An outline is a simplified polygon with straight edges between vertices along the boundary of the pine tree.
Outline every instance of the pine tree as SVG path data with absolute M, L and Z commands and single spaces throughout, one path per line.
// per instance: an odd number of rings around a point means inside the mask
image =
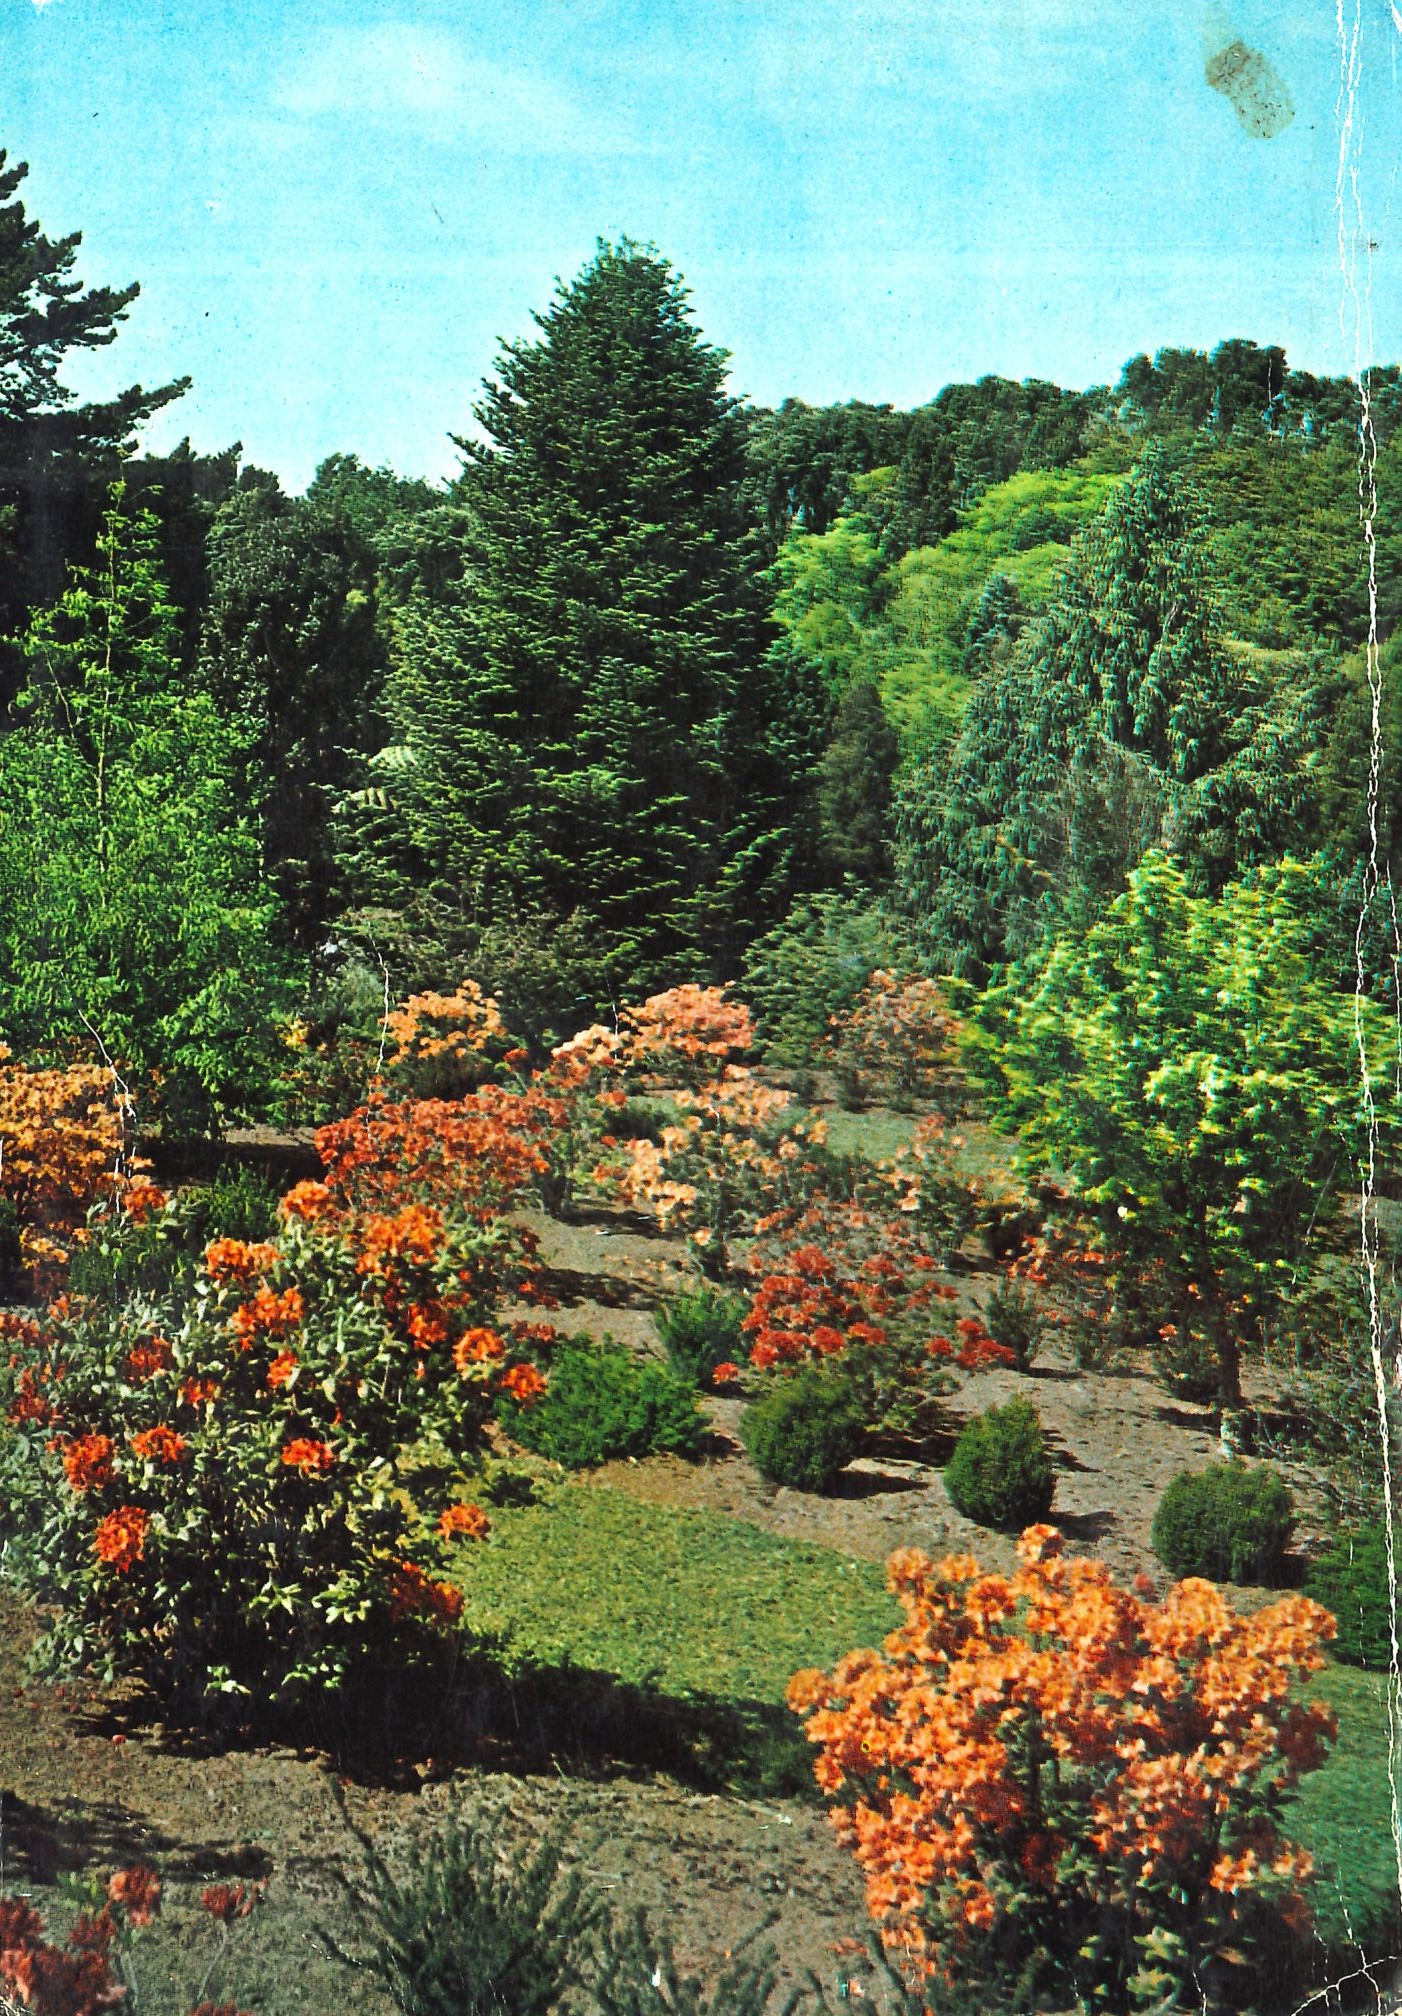
M 188 378 L 150 392 L 134 385 L 110 400 L 78 403 L 60 379 L 70 354 L 110 345 L 140 288 L 84 288 L 73 276 L 81 235 L 51 239 L 27 213 L 17 193 L 29 169 L 0 151 L 0 559 L 0 636 L 9 637 L 19 626 L 27 606 L 60 593 L 67 559 L 73 550 L 69 519 L 75 498 L 80 508 L 94 467 L 112 475 L 148 417 L 186 390 Z
M 539 339 L 507 344 L 475 415 L 487 439 L 467 444 L 459 496 L 466 513 L 459 579 L 415 595 L 403 613 L 389 701 L 398 743 L 413 753 L 400 801 L 435 894 L 480 923 L 522 904 L 561 916 L 582 913 L 594 934 L 603 972 L 630 985 L 703 963 L 702 944 L 724 965 L 736 927 L 784 874 L 784 790 L 774 738 L 786 708 L 764 657 L 764 616 L 754 544 L 741 499 L 746 429 L 740 405 L 726 390 L 726 355 L 701 340 L 681 281 L 653 250 L 607 245 L 538 318 Z

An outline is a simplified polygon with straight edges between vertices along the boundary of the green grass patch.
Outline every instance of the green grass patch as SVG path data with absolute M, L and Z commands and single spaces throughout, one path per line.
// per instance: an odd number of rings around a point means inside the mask
M 1300 1782 L 1288 1823 L 1291 1833 L 1313 1854 L 1316 1863 L 1315 1912 L 1318 1933 L 1329 1946 L 1342 1950 L 1358 1945 L 1373 1953 L 1394 1947 L 1398 1928 L 1398 1866 L 1393 1834 L 1388 1748 L 1387 1677 L 1331 1664 L 1313 1678 L 1308 1692 L 1332 1705 L 1338 1717 L 1338 1736 L 1326 1765 Z
M 878 1645 L 901 1617 L 886 1587 L 884 1565 L 770 1535 L 728 1515 L 645 1504 L 606 1488 L 565 1485 L 540 1504 L 491 1512 L 493 1532 L 487 1543 L 465 1550 L 457 1572 L 472 1628 L 504 1637 L 513 1651 L 539 1662 L 567 1662 L 680 1697 L 703 1695 L 725 1703 L 779 1704 L 791 1674 L 803 1667 L 827 1666 L 856 1646 Z
M 911 1142 L 919 1115 L 912 1113 L 898 1113 L 887 1110 L 849 1111 L 839 1108 L 828 1108 L 823 1111 L 829 1149 L 837 1155 L 860 1154 L 872 1160 L 890 1159 Z

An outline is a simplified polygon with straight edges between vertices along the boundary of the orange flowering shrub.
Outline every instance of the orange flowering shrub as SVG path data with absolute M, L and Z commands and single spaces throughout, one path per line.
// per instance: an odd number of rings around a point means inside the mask
M 0 1044 L 0 1195 L 12 1201 L 18 1217 L 21 1259 L 43 1280 L 53 1284 L 60 1276 L 92 1204 L 115 1196 L 122 1187 L 131 1140 L 131 1107 L 114 1089 L 111 1071 L 92 1065 L 37 1067 L 20 1063 Z
M 619 1017 L 622 1056 L 631 1066 L 695 1084 L 704 1080 L 754 1047 L 755 1032 L 749 1008 L 728 998 L 726 988 L 686 984 L 648 998 L 641 1006 L 624 1008 Z
M 1289 1597 L 1248 1618 L 1236 1615 L 1213 1584 L 1185 1580 L 1157 1602 L 1119 1588 L 1099 1562 L 1067 1559 L 1055 1529 L 1039 1525 L 1022 1534 L 1016 1575 L 985 1574 L 971 1557 L 934 1561 L 912 1549 L 891 1556 L 890 1583 L 907 1616 L 883 1650 L 851 1652 L 833 1671 L 797 1674 L 787 1695 L 818 1751 L 815 1768 L 838 1832 L 865 1870 L 869 1906 L 887 1948 L 917 1983 L 934 1975 L 974 1984 L 1007 1969 L 1063 2003 L 1122 2011 L 1184 1995 L 1199 2007 L 1233 2000 L 1232 1974 L 1305 1922 L 1309 1857 L 1281 1834 L 1282 1803 L 1302 1774 L 1321 1763 L 1335 1726 L 1330 1711 L 1301 1697 L 1298 1679 L 1320 1667 L 1334 1619 L 1307 1598 Z
M 874 1092 L 881 1091 L 897 1106 L 907 1106 L 916 1099 L 933 1099 L 940 1090 L 959 1026 L 938 983 L 879 969 L 873 973 L 851 1011 L 830 1024 L 829 1053 L 840 1083 L 853 1103 Z
M 460 1605 L 436 1575 L 445 1545 L 475 1530 L 475 1520 L 441 1523 L 441 1463 L 473 1463 L 499 1395 L 527 1405 L 546 1389 L 531 1356 L 545 1328 L 497 1318 L 497 1303 L 535 1292 L 530 1244 L 501 1210 L 530 1180 L 550 1101 L 489 1090 L 454 1105 L 376 1105 L 326 1135 L 327 1177 L 289 1191 L 272 1240 L 212 1239 L 193 1290 L 182 1276 L 160 1298 L 64 1299 L 43 1318 L 5 1324 L 10 1362 L 0 1380 L 12 1430 L 0 1447 L 0 1490 L 16 1512 L 15 1570 L 48 1608 L 47 1656 L 56 1665 L 102 1661 L 106 1670 L 132 1672 L 177 1704 L 206 1707 L 222 1696 L 292 1699 L 334 1684 L 394 1626 L 411 1657 L 416 1634 L 454 1628 Z M 148 1202 L 144 1238 L 180 1209 Z M 433 1451 L 420 1483 L 412 1452 Z
M 385 1023 L 386 1051 L 383 1074 L 391 1082 L 421 1096 L 451 1096 L 482 1082 L 512 1045 L 496 1001 L 472 979 L 464 979 L 451 995 L 429 992 L 412 995 L 391 1012 Z

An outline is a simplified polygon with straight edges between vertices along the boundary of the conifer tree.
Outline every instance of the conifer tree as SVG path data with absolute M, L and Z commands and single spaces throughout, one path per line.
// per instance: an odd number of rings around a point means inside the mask
M 608 244 L 537 320 L 538 338 L 506 344 L 475 414 L 486 440 L 467 444 L 459 497 L 466 516 L 458 580 L 418 593 L 403 612 L 389 702 L 398 745 L 410 752 L 398 800 L 434 896 L 479 923 L 520 905 L 587 919 L 607 973 L 630 983 L 703 964 L 702 944 L 724 965 L 737 920 L 753 913 L 784 868 L 783 781 L 774 737 L 785 712 L 764 654 L 764 616 L 754 542 L 741 500 L 746 421 L 726 386 L 726 357 L 697 333 L 682 282 L 653 250 Z
M 1179 854 L 1201 890 L 1217 890 L 1242 869 L 1300 842 L 1314 699 L 1307 681 L 1279 685 L 1226 645 L 1210 589 L 1206 525 L 1201 502 L 1156 446 L 1074 543 L 1064 579 L 1044 617 L 1025 629 L 1007 657 L 989 664 L 952 752 L 911 772 L 898 811 L 898 870 L 904 899 L 938 959 L 975 975 L 1034 950 L 1053 929 L 1092 920 L 1151 846 Z

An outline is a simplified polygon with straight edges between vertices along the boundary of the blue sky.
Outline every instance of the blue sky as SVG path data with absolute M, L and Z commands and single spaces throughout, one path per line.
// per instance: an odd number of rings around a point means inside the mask
M 213 449 L 235 441 L 298 488 L 332 450 L 434 477 L 448 474 L 499 337 L 517 335 L 603 236 L 653 240 L 685 274 L 703 330 L 732 353 L 733 385 L 756 400 L 866 398 L 916 404 L 949 382 L 993 371 L 1081 385 L 1112 379 L 1133 352 L 1242 334 L 1285 343 L 1295 363 L 1334 371 L 1354 363 L 1352 309 L 1344 316 L 1335 216 L 1341 58 L 1331 0 L 737 0 L 0 0 L 0 144 L 32 166 L 25 197 L 50 234 L 82 230 L 84 278 L 143 287 L 119 344 L 70 375 L 86 392 L 191 373 L 196 385 L 151 435 Z M 1402 16 L 1390 0 L 1342 0 L 1346 30 L 1362 23 L 1352 146 L 1373 253 L 1371 354 L 1402 356 L 1402 243 L 1394 182 L 1402 154 Z M 1233 36 L 1260 50 L 1284 79 L 1296 116 L 1274 139 L 1252 138 L 1204 76 L 1204 57 Z

